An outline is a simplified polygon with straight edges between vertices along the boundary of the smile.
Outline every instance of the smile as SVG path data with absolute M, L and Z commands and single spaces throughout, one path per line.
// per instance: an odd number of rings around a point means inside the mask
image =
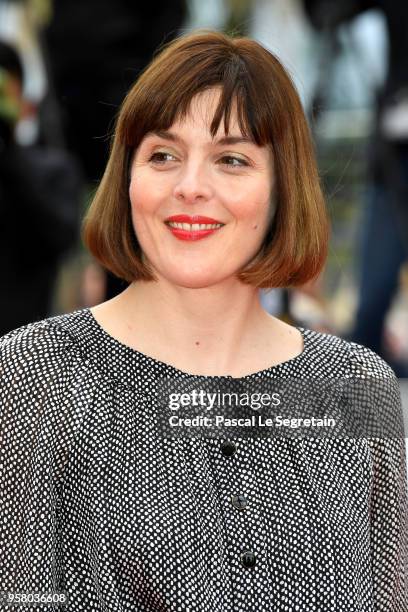
M 183 222 L 165 222 L 166 225 L 175 237 L 181 240 L 200 240 L 218 231 L 225 224 L 200 224 L 196 223 L 192 224 Z
M 222 227 L 223 224 L 219 223 L 211 224 L 199 224 L 197 223 L 191 224 L 183 222 L 184 223 L 178 222 L 168 222 L 168 224 L 172 227 L 177 227 L 177 228 L 186 230 L 190 231 L 194 231 L 206 229 L 214 229 L 218 227 Z

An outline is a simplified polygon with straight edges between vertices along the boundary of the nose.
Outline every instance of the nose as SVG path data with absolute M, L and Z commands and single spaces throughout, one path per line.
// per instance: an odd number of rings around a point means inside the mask
M 174 194 L 175 198 L 187 203 L 193 203 L 198 200 L 201 201 L 210 199 L 212 194 L 212 188 L 208 171 L 206 170 L 204 162 L 191 160 L 191 161 L 185 163 L 178 174 L 174 190 Z

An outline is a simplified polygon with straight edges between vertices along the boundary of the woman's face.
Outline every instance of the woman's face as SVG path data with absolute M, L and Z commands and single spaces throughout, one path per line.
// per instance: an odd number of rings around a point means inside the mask
M 212 286 L 229 278 L 242 269 L 259 251 L 275 209 L 273 194 L 274 187 L 273 159 L 269 147 L 260 147 L 253 142 L 244 139 L 238 126 L 235 109 L 231 116 L 229 140 L 223 142 L 225 135 L 222 120 L 215 138 L 211 138 L 209 127 L 218 101 L 219 89 L 215 88 L 198 94 L 192 101 L 189 113 L 183 122 L 177 121 L 164 133 L 147 133 L 135 153 L 131 168 L 131 181 L 129 190 L 134 231 L 145 256 L 158 278 L 164 277 L 170 282 L 179 286 L 195 288 Z M 218 229 L 184 226 L 185 230 L 170 227 L 167 220 L 176 215 L 187 215 L 187 222 L 201 222 L 194 216 L 203 216 L 223 225 Z

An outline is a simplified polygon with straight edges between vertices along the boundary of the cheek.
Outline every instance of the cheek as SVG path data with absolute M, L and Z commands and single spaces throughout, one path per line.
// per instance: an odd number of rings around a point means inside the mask
M 162 180 L 158 180 L 157 176 L 152 175 L 151 171 L 147 168 L 142 167 L 132 174 L 128 192 L 132 208 L 137 208 L 137 212 L 154 212 L 168 200 L 169 196 L 169 188 L 166 182 Z
M 253 220 L 251 224 L 252 229 L 257 233 L 261 233 L 267 230 L 273 221 L 276 211 L 276 203 L 274 194 L 265 194 L 263 200 L 258 202 L 258 204 L 252 218 Z
M 152 204 L 150 200 L 151 195 L 148 189 L 144 188 L 143 181 L 137 181 L 132 180 L 129 189 L 129 197 L 131 209 L 131 217 L 134 230 L 137 233 L 138 239 L 142 239 L 142 237 L 145 233 L 146 227 L 146 221 L 149 217 L 149 214 L 152 208 Z
M 155 195 L 154 189 L 152 189 L 152 184 L 145 181 L 141 178 L 136 179 L 132 179 L 129 188 L 129 199 L 131 204 L 132 214 L 139 216 L 149 212 L 150 210 L 154 209 L 154 205 L 157 199 Z
M 266 225 L 268 225 L 273 216 L 275 207 L 274 202 L 269 185 L 259 188 L 242 196 L 239 201 L 235 202 L 235 217 L 239 220 L 250 223 L 253 229 L 261 229 Z

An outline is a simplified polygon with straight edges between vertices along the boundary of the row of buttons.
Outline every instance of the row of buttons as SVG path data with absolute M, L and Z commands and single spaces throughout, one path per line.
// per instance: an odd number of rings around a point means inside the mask
M 254 567 L 256 560 L 254 552 L 250 550 L 247 550 L 242 553 L 240 557 L 243 566 L 249 568 Z M 224 440 L 221 444 L 221 451 L 224 456 L 229 457 L 233 456 L 236 451 L 236 446 L 233 442 L 228 440 Z M 235 507 L 240 510 L 244 510 L 247 505 L 247 501 L 244 495 L 240 494 L 231 496 L 231 501 L 234 506 Z

